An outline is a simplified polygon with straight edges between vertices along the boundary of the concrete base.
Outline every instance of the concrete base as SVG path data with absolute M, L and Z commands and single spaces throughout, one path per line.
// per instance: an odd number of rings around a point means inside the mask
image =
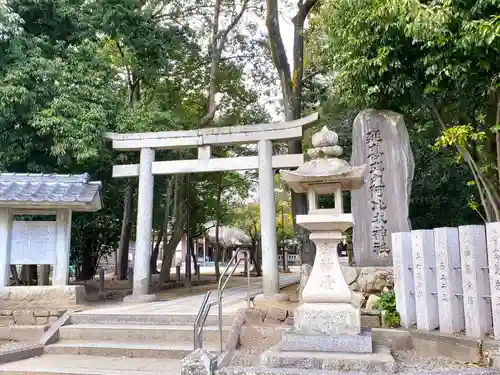
M 3 339 L 21 342 L 22 341 L 34 341 L 41 337 L 49 328 L 49 325 L 10 325 L 6 326 L 0 326 L 0 339 Z
M 360 308 L 350 303 L 305 303 L 296 309 L 295 316 L 295 328 L 297 332 L 310 333 L 317 333 L 335 335 L 358 335 L 361 331 L 361 315 Z
M 241 334 L 239 339 L 241 348 L 256 347 L 270 348 L 281 343 L 284 333 L 290 330 L 289 326 L 264 325 L 256 324 L 254 325 L 245 325 L 242 327 Z M 372 336 L 372 346 L 378 344 L 391 347 L 392 351 L 409 350 L 413 349 L 411 333 L 407 331 L 396 329 L 373 328 L 371 332 Z M 468 360 L 473 361 L 478 359 L 472 356 L 470 359 L 464 356 Z M 476 345 L 478 344 L 474 341 Z
M 276 346 L 263 353 L 261 357 L 261 365 L 274 368 L 283 368 L 288 369 L 292 368 L 316 370 L 323 370 L 349 372 L 354 372 L 358 371 L 368 374 L 381 373 L 395 373 L 397 368 L 395 361 L 388 347 L 376 345 L 373 353 L 367 353 L 363 354 L 355 353 L 328 353 L 306 352 L 283 352 Z
M 35 308 L 48 308 L 55 309 L 59 307 L 68 307 L 83 304 L 85 303 L 85 287 L 81 285 L 54 285 L 52 286 L 24 286 L 0 287 L 0 306 L 4 309 L 21 310 Z
M 24 359 L 42 355 L 43 353 L 43 345 L 38 344 L 34 343 L 17 343 L 13 342 L 13 343 L 4 344 L 0 350 L 0 365 L 6 363 L 19 361 Z
M 145 303 L 152 302 L 156 301 L 156 295 L 152 294 L 140 295 L 132 295 L 134 294 L 124 297 L 123 302 L 126 303 Z
M 355 353 L 373 353 L 372 337 L 370 329 L 363 329 L 359 335 L 335 335 L 313 334 L 309 334 L 291 331 L 284 333 L 280 345 L 280 349 L 285 352 L 309 352 L 340 353 L 344 352 Z

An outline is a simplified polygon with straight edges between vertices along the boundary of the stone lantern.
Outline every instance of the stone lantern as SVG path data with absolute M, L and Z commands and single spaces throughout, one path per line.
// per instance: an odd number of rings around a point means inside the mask
M 299 368 L 304 371 L 317 370 L 332 370 L 336 373 L 353 371 L 357 373 L 393 373 L 397 369 L 389 347 L 373 345 L 370 329 L 361 328 L 360 300 L 351 291 L 346 281 L 338 258 L 337 247 L 342 240 L 342 234 L 354 224 L 352 214 L 344 213 L 342 191 L 360 188 L 364 183 L 364 178 L 367 166 L 352 167 L 345 161 L 339 158 L 342 154 L 342 149 L 338 144 L 338 134 L 325 128 L 312 136 L 313 148 L 308 151 L 311 160 L 303 164 L 296 171 L 281 171 L 282 180 L 297 193 L 304 193 L 308 195 L 309 209 L 307 215 L 297 215 L 296 222 L 310 232 L 310 239 L 316 244 L 317 250 L 313 268 L 302 295 L 302 304 L 295 310 L 295 327 L 284 333 L 281 342 L 261 355 L 261 365 L 280 369 L 283 374 L 291 368 Z M 322 208 L 318 198 L 323 195 L 334 195 L 334 208 Z
M 352 214 L 344 213 L 342 191 L 356 189 L 363 185 L 366 165 L 352 168 L 346 161 L 338 158 L 342 155 L 342 149 L 338 144 L 338 135 L 324 127 L 321 131 L 313 135 L 312 140 L 313 148 L 307 152 L 312 159 L 293 171 L 282 171 L 281 175 L 286 184 L 297 193 L 307 193 L 309 210 L 307 215 L 297 215 L 296 222 L 309 231 L 311 240 L 316 244 L 317 250 L 313 268 L 303 293 L 303 304 L 297 309 L 295 328 L 297 332 L 340 335 L 360 333 L 360 310 L 358 302 L 353 300 L 353 295 L 344 277 L 337 253 L 337 246 L 342 240 L 342 233 L 351 227 L 353 222 Z M 334 195 L 334 208 L 327 209 L 319 207 L 319 195 Z

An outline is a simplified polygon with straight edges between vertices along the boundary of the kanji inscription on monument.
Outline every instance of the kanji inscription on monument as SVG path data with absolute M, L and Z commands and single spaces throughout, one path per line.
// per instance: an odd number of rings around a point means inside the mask
M 384 196 L 385 185 L 384 184 L 384 168 L 382 160 L 383 153 L 380 149 L 380 145 L 382 141 L 380 130 L 368 131 L 366 141 L 368 152 L 369 180 L 369 187 L 371 200 L 372 218 L 372 228 L 371 232 L 372 246 L 374 252 L 381 256 L 383 256 L 388 253 L 387 238 L 387 231 L 386 206 Z
M 10 259 L 11 264 L 24 265 L 28 264 L 35 265 L 54 265 L 56 257 L 56 221 L 14 221 L 12 228 L 12 237 Z
M 353 137 L 351 165 L 356 166 L 368 164 L 368 171 L 365 177 L 365 185 L 360 189 L 351 192 L 351 206 L 354 219 L 353 238 L 354 256 L 358 266 L 392 266 L 391 244 L 390 237 L 392 233 L 405 232 L 410 231 L 409 212 L 409 205 L 414 169 L 413 155 L 410 146 L 409 136 L 402 115 L 392 112 L 369 109 L 359 113 L 353 124 Z

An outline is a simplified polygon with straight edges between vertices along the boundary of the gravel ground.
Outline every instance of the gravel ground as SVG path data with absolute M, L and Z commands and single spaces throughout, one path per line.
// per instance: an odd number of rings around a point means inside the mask
M 413 374 L 430 371 L 461 370 L 459 373 L 467 374 L 468 372 L 475 373 L 479 370 L 478 368 L 469 366 L 462 362 L 453 360 L 445 357 L 426 357 L 421 355 L 415 351 L 411 350 L 409 351 L 399 351 L 394 353 L 394 357 L 399 369 L 399 373 L 406 373 Z M 230 364 L 230 366 L 242 366 L 247 367 L 258 366 L 259 362 L 259 358 L 261 354 L 265 349 L 261 348 L 252 347 L 237 351 L 234 358 Z
M 463 362 L 458 361 L 445 357 L 428 357 L 420 355 L 417 351 L 411 350 L 407 351 L 400 351 L 393 353 L 400 372 L 413 372 L 417 370 L 420 371 L 439 370 L 458 369 L 469 369 L 473 368 L 477 369 L 477 367 L 468 366 Z

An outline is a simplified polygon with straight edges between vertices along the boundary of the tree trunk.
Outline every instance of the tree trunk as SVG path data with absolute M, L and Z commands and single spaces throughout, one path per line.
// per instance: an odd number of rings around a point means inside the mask
M 163 241 L 163 253 L 168 246 L 166 246 L 169 240 L 168 235 L 169 224 L 170 214 L 170 204 L 172 197 L 172 185 L 173 187 L 172 179 L 167 175 L 166 180 L 165 205 L 164 218 L 161 232 L 160 237 Z M 152 255 L 151 266 L 154 273 L 158 273 L 157 268 L 157 261 L 159 253 L 160 243 L 162 241 L 158 241 L 153 251 Z M 161 261 L 165 258 L 164 254 Z M 155 259 L 153 264 L 153 258 Z
M 198 263 L 197 250 L 194 245 L 194 238 L 188 236 L 189 245 L 191 250 L 190 252 L 193 262 L 193 269 L 191 269 L 191 274 L 197 275 Z
M 36 279 L 37 270 L 37 266 L 35 265 L 23 265 L 21 271 L 21 279 L 20 281 L 25 285 L 29 286 L 33 285 L 33 281 L 34 277 Z
M 261 265 L 260 256 L 259 245 L 254 243 L 252 246 L 251 254 L 251 258 L 254 264 L 254 271 L 258 277 L 262 276 L 262 269 Z
M 183 227 L 177 227 L 172 234 L 170 241 L 164 241 L 163 253 L 162 266 L 160 271 L 159 282 L 160 287 L 166 282 L 170 281 L 170 271 L 173 258 L 177 247 L 182 238 L 183 232 Z
M 279 13 L 278 0 L 267 0 L 267 11 L 266 22 L 273 61 L 279 75 L 284 106 L 285 120 L 290 121 L 295 120 L 301 117 L 302 107 L 302 98 L 303 76 L 304 66 L 303 62 L 304 50 L 304 26 L 306 18 L 313 7 L 318 4 L 319 0 L 299 0 L 297 14 L 293 17 L 294 31 L 293 60 L 293 74 L 292 74 L 280 30 L 279 23 Z M 315 247 L 313 242 L 309 240 L 309 232 L 296 224 L 296 214 L 307 214 L 307 197 L 303 194 L 298 194 L 292 191 L 292 210 L 294 227 L 299 236 L 301 244 L 302 262 L 313 265 L 315 253 Z M 302 144 L 301 140 L 293 140 L 288 143 L 288 154 L 302 153 Z
M 222 186 L 222 175 L 220 172 L 218 182 L 217 198 L 216 209 L 216 219 L 215 248 L 215 252 L 214 256 L 215 268 L 216 280 L 218 281 L 220 278 L 220 267 L 219 262 L 221 253 L 220 252 L 220 239 L 219 237 L 220 233 L 221 211 L 221 202 L 223 189 Z
M 162 264 L 159 281 L 161 287 L 166 282 L 170 281 L 170 271 L 173 257 L 178 244 L 181 240 L 184 232 L 184 222 L 185 212 L 183 212 L 184 205 L 183 204 L 183 199 L 186 186 L 180 182 L 183 180 L 181 175 L 175 175 L 174 202 L 174 209 L 173 209 L 175 221 L 175 227 L 169 240 L 164 242 Z
M 316 249 L 314 243 L 309 238 L 309 231 L 302 227 L 296 223 L 296 215 L 306 215 L 308 210 L 307 197 L 305 194 L 297 194 L 292 190 L 291 198 L 292 200 L 292 213 L 294 228 L 299 237 L 301 258 L 302 264 L 306 264 L 313 265 L 315 256 Z M 288 146 L 290 154 L 298 153 L 302 153 L 302 145 L 300 140 L 290 141 Z
M 11 264 L 10 269 L 14 283 L 15 286 L 20 286 L 21 284 L 17 270 L 16 266 Z
M 200 127 L 205 127 L 212 121 L 216 113 L 216 97 L 218 90 L 218 78 L 220 70 L 220 62 L 225 45 L 226 45 L 229 33 L 235 28 L 241 19 L 244 13 L 248 8 L 249 0 L 243 0 L 239 11 L 235 12 L 234 7 L 231 12 L 231 20 L 226 29 L 220 29 L 219 25 L 220 21 L 220 17 L 223 12 L 222 6 L 224 5 L 222 0 L 216 0 L 214 6 L 214 14 L 212 24 L 210 54 L 211 58 L 209 75 L 208 96 L 206 102 L 205 114 L 204 114 L 199 123 Z
M 497 183 L 500 182 L 500 130 L 497 130 L 496 135 L 495 133 L 496 153 L 496 163 L 498 180 Z M 500 126 L 500 95 L 498 92 L 497 94 L 496 103 L 497 103 L 496 107 L 495 126 Z
M 473 175 L 480 197 L 483 208 L 484 208 L 487 222 L 495 221 L 500 221 L 500 210 L 497 203 L 500 202 L 500 197 L 493 183 L 489 179 L 481 170 L 479 166 L 470 153 L 468 149 L 455 144 L 458 151 L 462 156 L 464 160 L 468 165 Z M 434 102 L 429 105 L 429 106 L 443 130 L 447 129 L 448 127 L 440 111 Z
M 216 224 L 215 242 L 214 255 L 214 262 L 216 278 L 217 282 L 220 278 L 220 263 L 221 255 L 220 242 L 219 235 L 220 225 L 220 221 L 217 221 Z
M 132 181 L 128 181 L 124 193 L 124 203 L 123 216 L 120 240 L 117 259 L 118 259 L 117 270 L 117 276 L 119 280 L 123 280 L 127 279 L 128 272 L 129 256 L 129 249 L 132 226 L 133 204 L 133 185 Z
M 152 274 L 158 274 L 157 263 L 159 253 L 160 245 L 163 239 L 163 231 L 161 231 L 153 248 L 152 253 L 150 259 L 150 269 Z
M 85 281 L 89 280 L 93 278 L 96 272 L 97 268 L 97 263 L 98 259 L 96 257 L 92 256 L 90 251 L 88 251 L 83 253 L 83 262 L 81 268 L 81 272 L 79 276 L 79 280 L 81 281 Z

